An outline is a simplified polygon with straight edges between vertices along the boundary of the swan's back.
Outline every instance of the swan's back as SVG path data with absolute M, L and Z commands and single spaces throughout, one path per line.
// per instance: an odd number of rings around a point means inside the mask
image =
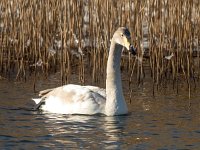
M 48 111 L 55 113 L 70 114 L 91 114 L 104 113 L 105 103 L 106 99 L 105 98 L 105 90 L 101 88 L 93 86 L 84 86 L 69 84 L 54 89 L 44 90 L 46 91 L 41 91 L 40 94 L 42 96 L 41 99 L 45 99 L 45 103 L 41 108 Z

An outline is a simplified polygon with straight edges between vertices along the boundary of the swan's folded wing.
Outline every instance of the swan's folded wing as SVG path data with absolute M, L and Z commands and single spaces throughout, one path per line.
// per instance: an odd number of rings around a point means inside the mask
M 99 94 L 103 97 L 105 98 L 106 97 L 106 93 L 105 89 L 94 86 L 83 86 L 85 87 L 94 92 L 94 93 L 98 93 Z
M 42 108 L 51 112 L 67 114 L 87 114 L 104 113 L 105 103 L 106 102 L 105 95 L 105 90 L 101 89 L 97 87 L 74 85 L 64 85 L 66 86 L 59 87 L 52 90 L 43 95 L 42 99 L 45 99 L 45 104 Z
M 53 90 L 55 89 L 53 88 L 51 89 L 49 89 L 43 90 L 39 92 L 39 96 L 41 97 L 47 94 Z
M 91 99 L 98 103 L 104 103 L 105 99 L 105 89 L 99 88 L 100 87 L 90 86 L 83 86 L 77 85 L 70 84 L 66 85 L 52 89 L 48 89 L 40 92 L 40 94 L 42 97 L 43 98 L 47 98 L 47 101 L 49 97 L 53 97 L 62 101 L 65 103 L 70 103 L 87 101 L 87 100 Z

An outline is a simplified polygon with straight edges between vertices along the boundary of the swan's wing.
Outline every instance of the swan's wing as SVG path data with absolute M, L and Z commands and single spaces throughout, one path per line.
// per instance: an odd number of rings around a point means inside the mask
M 51 89 L 47 89 L 39 92 L 39 96 L 41 97 L 47 94 L 53 90 L 55 89 L 53 88 Z
M 44 90 L 39 92 L 39 96 L 41 96 L 43 98 L 47 98 L 51 96 L 55 97 L 59 97 L 59 98 L 64 100 L 67 104 L 68 101 L 68 103 L 72 102 L 88 100 L 84 98 L 91 98 L 91 97 L 95 99 L 105 99 L 106 94 L 105 93 L 105 89 L 94 86 L 84 86 L 69 84 L 67 85 L 66 85 L 52 89 L 50 89 Z
M 105 89 L 94 86 L 83 86 L 94 92 L 99 94 L 100 95 L 105 98 L 106 97 L 106 93 Z
M 61 112 L 70 114 L 79 113 L 87 114 L 98 113 L 102 113 L 104 109 L 106 99 L 105 98 L 105 90 L 97 87 L 89 86 L 84 86 L 68 84 L 54 89 L 47 90 L 47 92 L 43 92 L 43 93 L 47 93 L 42 95 L 41 99 L 45 99 L 45 104 L 43 108 L 46 110 L 52 110 L 52 112 Z

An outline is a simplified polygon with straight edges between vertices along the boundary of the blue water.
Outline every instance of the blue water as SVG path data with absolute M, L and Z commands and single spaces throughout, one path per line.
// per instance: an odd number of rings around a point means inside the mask
M 22 109 L 13 109 L 15 108 L 24 107 L 28 108 L 34 106 L 30 99 L 37 95 L 33 91 L 33 86 L 32 81 L 22 82 L 5 81 L 0 81 L 0 129 L 0 149 L 68 149 L 153 149 L 163 150 L 168 149 L 200 149 L 200 95 L 198 91 L 193 93 L 193 96 L 189 100 L 187 92 L 183 92 L 177 96 L 172 90 L 169 90 L 167 94 L 157 94 L 154 98 L 152 95 L 150 83 L 145 84 L 143 87 L 138 88 L 134 88 L 131 99 L 131 104 L 129 101 L 129 92 L 125 93 L 130 113 L 125 116 L 108 117 L 104 116 L 64 115 L 55 114 L 39 111 L 30 111 Z M 57 86 L 59 84 L 59 80 L 53 77 L 52 78 L 38 82 L 37 83 L 37 89 L 44 89 Z

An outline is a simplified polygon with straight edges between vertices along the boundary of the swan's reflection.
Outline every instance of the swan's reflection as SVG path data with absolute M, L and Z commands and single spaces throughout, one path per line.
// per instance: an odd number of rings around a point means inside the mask
M 105 135 L 106 134 L 108 138 L 109 136 L 109 141 L 115 141 L 119 140 L 119 136 L 121 136 L 118 134 L 121 134 L 124 127 L 123 125 L 123 121 L 121 119 L 123 118 L 115 117 L 105 117 L 104 120 L 105 120 L 103 126 L 103 127 L 105 131 Z
M 106 117 L 104 116 L 95 116 L 73 115 L 67 115 L 49 114 L 45 114 L 46 120 L 45 119 L 45 124 L 46 128 L 49 132 L 55 139 L 55 140 L 61 144 L 72 144 L 71 147 L 82 147 L 80 146 L 91 148 L 102 148 L 109 148 L 113 149 L 121 147 L 120 146 L 122 136 L 123 137 L 126 121 L 127 116 Z M 64 145 L 67 146 L 69 145 Z

